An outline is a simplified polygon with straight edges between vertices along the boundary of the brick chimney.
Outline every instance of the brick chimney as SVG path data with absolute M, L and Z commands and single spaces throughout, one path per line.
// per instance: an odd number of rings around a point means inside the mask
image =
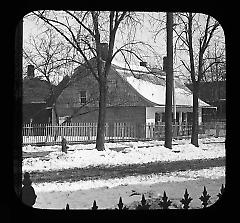
M 106 61 L 107 60 L 108 52 L 108 43 L 100 43 L 101 56 L 102 60 Z
M 34 78 L 34 65 L 28 65 L 27 70 L 27 76 L 30 78 Z

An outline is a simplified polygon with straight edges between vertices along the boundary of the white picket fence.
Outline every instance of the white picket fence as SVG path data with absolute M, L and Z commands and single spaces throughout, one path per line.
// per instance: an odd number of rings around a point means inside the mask
M 63 136 L 66 139 L 68 143 L 89 142 L 93 142 L 96 140 L 97 132 L 97 123 L 66 123 L 63 125 L 57 126 L 53 126 L 50 124 L 34 124 L 36 125 L 25 124 L 22 129 L 22 142 L 24 146 L 30 144 L 34 145 L 53 144 L 60 144 Z M 105 128 L 105 140 L 109 141 L 130 140 L 141 140 L 160 139 L 164 139 L 165 131 L 165 127 L 164 123 L 156 125 L 152 124 L 120 123 L 106 123 Z M 199 136 L 206 136 L 213 135 L 218 136 L 225 135 L 225 124 L 217 125 L 212 123 L 208 123 L 200 126 Z M 191 126 L 184 123 L 180 125 L 179 124 L 173 125 L 173 137 L 176 138 L 189 137 L 191 134 Z

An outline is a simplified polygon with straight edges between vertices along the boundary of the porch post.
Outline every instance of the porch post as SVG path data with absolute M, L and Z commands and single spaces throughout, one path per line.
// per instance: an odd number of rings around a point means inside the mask
M 182 114 L 183 116 L 183 112 L 181 111 L 179 111 L 179 124 L 181 125 L 183 119 Z
M 184 122 L 183 135 L 187 135 L 188 130 L 187 119 L 187 112 L 184 112 L 183 121 Z
M 203 108 L 199 107 L 198 116 L 199 125 L 203 124 L 202 123 L 202 109 Z
M 163 113 L 161 113 L 163 112 L 159 113 L 159 119 L 160 123 L 162 123 L 162 119 Z

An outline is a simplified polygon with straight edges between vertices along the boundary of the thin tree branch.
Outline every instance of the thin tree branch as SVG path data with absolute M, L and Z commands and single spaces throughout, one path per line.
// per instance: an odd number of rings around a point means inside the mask
M 204 75 L 206 71 L 215 64 L 223 64 L 226 62 L 222 61 L 214 61 L 208 65 L 202 72 Z
M 181 60 L 181 61 L 183 65 L 187 70 L 190 74 L 191 72 L 191 71 L 189 67 L 187 66 L 183 60 Z
M 34 12 L 31 12 L 35 15 L 41 19 L 52 27 L 62 36 L 75 48 L 78 50 L 83 57 L 88 66 L 88 68 L 89 68 L 91 72 L 98 81 L 99 81 L 99 77 L 98 77 L 86 56 L 83 52 L 77 44 L 77 46 L 73 44 L 73 43 L 64 33 L 51 23 L 52 22 L 63 25 L 65 27 L 71 32 L 69 27 L 68 27 L 64 24 L 58 21 L 47 18 L 42 15 L 40 15 Z
M 67 10 L 64 11 L 71 16 L 85 29 L 91 34 L 91 36 L 95 38 L 95 36 L 91 29 L 90 29 L 86 26 L 84 25 L 83 20 L 81 22 L 74 14 Z M 84 18 L 86 14 L 85 14 L 83 18 L 84 20 Z

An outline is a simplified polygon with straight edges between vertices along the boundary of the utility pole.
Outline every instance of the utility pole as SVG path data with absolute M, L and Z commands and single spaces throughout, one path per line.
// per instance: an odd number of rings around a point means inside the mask
M 173 88 L 172 92 L 173 90 L 172 97 L 173 95 L 172 99 L 173 97 L 173 103 L 172 101 L 173 105 L 173 123 L 176 124 L 176 103 L 175 90 L 175 86 L 174 73 L 173 74 Z
M 166 25 L 167 31 L 167 55 L 166 84 L 166 91 L 165 110 L 165 145 L 163 145 L 167 148 L 172 149 L 172 102 L 173 82 L 173 13 L 171 12 L 167 12 L 167 21 Z
M 176 118 L 177 120 L 176 113 L 176 103 L 175 90 L 175 86 L 174 71 L 173 73 L 173 85 L 172 94 L 173 98 L 172 96 L 173 100 L 172 98 L 173 102 L 172 100 L 173 106 L 173 137 L 177 136 L 177 125 Z

